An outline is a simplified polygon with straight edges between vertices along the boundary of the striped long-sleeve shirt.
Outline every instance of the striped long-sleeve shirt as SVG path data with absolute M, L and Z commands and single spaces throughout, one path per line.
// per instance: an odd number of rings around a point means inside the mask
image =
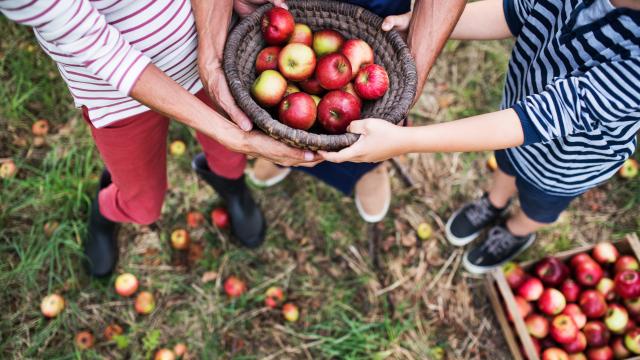
M 77 107 L 86 106 L 94 126 L 103 127 L 115 121 L 149 110 L 145 106 L 128 96 L 136 80 L 147 65 L 152 63 L 193 94 L 202 88 L 197 69 L 197 35 L 190 0 L 0 0 L 0 10 L 9 18 L 19 23 L 33 27 L 37 39 L 44 50 L 56 63 L 61 74 L 68 86 Z
M 522 146 L 506 150 L 508 157 L 520 177 L 530 184 L 550 194 L 570 196 L 577 195 L 603 182 L 611 177 L 636 148 L 636 136 L 640 128 L 640 11 L 594 5 L 594 0 L 504 0 L 504 9 L 510 30 L 517 37 L 509 65 L 501 108 L 514 108 L 519 116 L 525 134 L 525 142 Z

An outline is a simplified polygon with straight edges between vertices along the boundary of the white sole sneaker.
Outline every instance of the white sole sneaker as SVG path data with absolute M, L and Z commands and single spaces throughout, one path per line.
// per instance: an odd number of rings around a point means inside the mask
M 464 253 L 462 261 L 463 266 L 467 272 L 474 274 L 485 274 L 494 270 L 495 269 L 500 267 L 512 260 L 523 252 L 527 249 L 532 245 L 536 238 L 536 234 L 533 234 L 524 246 L 516 253 L 512 256 L 498 264 L 492 267 L 484 267 L 475 265 L 471 263 L 468 259 L 468 250 Z
M 364 221 L 370 223 L 376 223 L 382 221 L 385 217 L 390 207 L 390 203 L 391 201 L 390 197 L 386 200 L 382 211 L 378 214 L 367 214 L 364 210 L 359 198 L 355 195 L 355 204 L 359 214 Z
M 477 238 L 484 229 L 480 229 L 480 230 L 468 236 L 464 237 L 458 237 L 454 235 L 451 230 L 452 223 L 454 218 L 464 209 L 460 208 L 453 213 L 448 220 L 445 227 L 445 234 L 447 239 L 452 245 L 460 247 L 464 246 L 468 244 Z
M 251 183 L 258 187 L 265 188 L 274 186 L 283 181 L 291 172 L 291 168 L 283 168 L 284 171 L 280 172 L 279 174 L 275 176 L 265 180 L 261 180 L 256 177 L 253 171 L 253 169 L 247 168 L 245 171 L 246 176 L 248 177 Z

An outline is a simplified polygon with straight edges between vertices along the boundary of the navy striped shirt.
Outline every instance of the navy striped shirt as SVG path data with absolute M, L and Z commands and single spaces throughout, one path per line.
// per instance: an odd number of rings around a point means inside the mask
M 640 129 L 640 12 L 620 7 L 595 17 L 599 19 L 585 25 L 576 21 L 582 11 L 597 11 L 593 0 L 504 0 L 504 8 L 509 29 L 517 37 L 509 65 L 501 109 L 514 108 L 520 118 L 525 138 L 524 145 L 506 150 L 507 156 L 520 177 L 528 183 L 546 193 L 563 196 L 578 195 L 610 178 L 635 151 L 637 134 Z

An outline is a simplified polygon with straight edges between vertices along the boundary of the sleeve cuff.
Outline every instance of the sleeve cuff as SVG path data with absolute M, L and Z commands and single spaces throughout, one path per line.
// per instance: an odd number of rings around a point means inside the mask
M 537 143 L 542 141 L 542 137 L 540 136 L 533 123 L 531 119 L 523 107 L 517 102 L 513 107 L 518 116 L 520 120 L 523 132 L 524 138 L 524 143 L 521 145 L 528 145 L 533 143 Z
M 515 8 L 514 0 L 503 0 L 503 9 L 506 21 L 509 28 L 513 36 L 518 36 L 523 25 L 517 15 Z

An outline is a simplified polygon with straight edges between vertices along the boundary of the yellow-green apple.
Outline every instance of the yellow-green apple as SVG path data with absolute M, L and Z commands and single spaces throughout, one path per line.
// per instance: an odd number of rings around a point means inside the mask
M 619 171 L 619 175 L 623 178 L 626 179 L 631 179 L 636 177 L 640 171 L 640 165 L 637 160 L 633 159 L 627 159 L 623 164 Z
M 537 301 L 540 297 L 544 291 L 544 287 L 540 279 L 533 277 L 527 277 L 517 289 L 517 293 L 528 301 Z
M 579 298 L 579 304 L 581 309 L 586 316 L 591 319 L 599 318 L 603 317 L 606 313 L 607 308 L 607 304 L 605 299 L 603 295 L 598 291 L 589 289 L 582 292 Z
M 230 222 L 230 217 L 226 209 L 222 207 L 216 207 L 211 213 L 211 218 L 212 222 L 217 228 L 222 229 L 226 228 L 229 226 Z
M 5 179 L 13 177 L 16 173 L 17 172 L 17 168 L 15 164 L 12 160 L 8 160 L 1 163 L 0 164 L 0 178 Z
M 525 324 L 530 335 L 536 338 L 541 339 L 545 338 L 549 333 L 549 321 L 543 316 L 539 314 L 533 313 L 528 316 L 525 320 Z
M 315 77 L 311 77 L 307 79 L 300 82 L 299 85 L 301 87 L 303 91 L 312 95 L 320 95 L 325 91 L 320 84 L 320 83 Z
M 562 284 L 560 289 L 568 302 L 575 302 L 578 298 L 581 291 L 580 285 L 572 279 L 568 277 Z
M 634 354 L 639 355 L 640 355 L 640 329 L 636 329 L 631 331 L 626 334 L 624 339 L 624 343 L 627 349 Z
M 88 331 L 81 331 L 76 334 L 75 339 L 75 343 L 76 347 L 80 350 L 85 350 L 93 347 L 95 341 L 94 337 L 92 333 Z
M 575 269 L 575 278 L 577 282 L 584 286 L 591 287 L 595 286 L 600 280 L 604 275 L 602 268 L 599 264 L 594 261 L 584 261 L 578 265 Z
M 543 259 L 536 263 L 534 270 L 535 275 L 540 278 L 543 283 L 548 286 L 558 286 L 567 278 L 569 274 L 569 270 L 567 266 L 562 262 L 555 257 L 550 256 Z
M 189 233 L 184 229 L 175 229 L 171 234 L 171 245 L 174 249 L 179 250 L 186 250 L 189 246 L 190 240 Z
M 273 7 L 264 14 L 261 20 L 261 30 L 266 43 L 270 45 L 277 45 L 282 44 L 288 41 L 294 32 L 295 24 L 294 18 L 290 12 L 280 7 Z
M 595 245 L 593 249 L 593 259 L 602 264 L 610 264 L 615 263 L 619 256 L 619 253 L 616 247 L 612 244 L 608 242 L 600 242 Z
M 300 88 L 293 83 L 288 83 L 287 87 L 285 91 L 285 98 L 289 95 L 293 94 L 294 93 L 300 92 Z
M 312 99 L 313 99 L 315 104 L 317 105 L 315 106 L 318 106 L 321 100 L 321 98 L 319 96 L 315 95 L 311 95 Z
M 389 87 L 389 79 L 386 70 L 381 66 L 377 64 L 369 64 L 361 67 L 355 78 L 354 83 L 355 90 L 362 99 L 369 100 L 374 100 L 382 97 L 387 91 Z
M 346 92 L 352 95 L 358 99 L 360 105 L 362 106 L 362 101 L 355 90 L 353 83 L 349 82 L 351 83 L 347 83 L 341 90 Z
M 43 298 L 40 308 L 43 315 L 48 318 L 52 318 L 57 316 L 61 313 L 65 306 L 65 302 L 62 296 L 55 294 L 51 294 Z
M 496 157 L 492 154 L 487 160 L 486 164 L 487 168 L 491 171 L 495 171 L 498 169 L 498 165 Z
M 614 288 L 615 290 L 615 284 L 613 280 L 609 278 L 605 277 L 604 277 L 597 283 L 596 288 L 596 290 L 600 292 L 605 298 L 608 302 L 614 299 L 616 294 L 615 293 Z
M 543 292 L 538 300 L 537 304 L 540 311 L 548 315 L 556 315 L 562 312 L 566 305 L 566 301 L 564 295 L 558 290 L 554 288 L 546 288 Z
M 632 256 L 628 255 L 622 255 L 616 262 L 614 266 L 614 270 L 616 274 L 625 270 L 639 270 L 640 266 L 636 258 Z
M 182 141 L 178 140 L 176 140 L 170 143 L 169 149 L 172 156 L 182 156 L 186 151 L 186 144 Z
M 123 334 L 123 328 L 119 325 L 116 323 L 112 323 L 114 324 L 109 324 L 105 329 L 103 333 L 104 338 L 108 341 L 111 341 L 114 337 L 115 336 Z
M 640 272 L 633 270 L 626 270 L 617 274 L 614 281 L 615 283 L 615 290 L 618 295 L 624 299 L 631 299 L 640 297 Z
M 36 136 L 44 136 L 48 134 L 50 126 L 48 121 L 44 119 L 39 119 L 32 124 L 32 134 Z
M 562 313 L 571 317 L 578 328 L 578 329 L 582 329 L 585 325 L 587 321 L 587 318 L 580 308 L 577 304 L 568 304 L 565 308 Z
M 581 353 L 569 354 L 568 356 L 568 360 L 588 360 L 586 356 L 583 352 L 579 352 Z
M 515 289 L 519 288 L 526 278 L 527 278 L 524 271 L 520 266 L 520 265 L 514 262 L 507 262 L 502 268 L 505 277 L 511 289 Z
M 632 354 L 631 353 L 626 347 L 624 343 L 624 338 L 622 337 L 616 337 L 611 343 L 611 347 L 613 351 L 614 357 L 616 359 L 625 359 L 630 358 Z
M 360 118 L 361 107 L 357 99 L 352 95 L 340 90 L 336 90 L 330 92 L 323 97 L 318 106 L 318 120 L 325 130 L 330 133 L 335 134 L 344 133 L 351 122 Z
M 635 316 L 636 316 L 640 315 L 640 298 L 634 298 L 630 299 L 625 299 L 624 302 L 625 307 L 627 308 L 629 312 Z
M 430 238 L 433 232 L 432 228 L 428 223 L 424 222 L 423 222 L 418 225 L 418 226 L 416 230 L 416 234 L 417 234 L 419 239 L 424 240 L 426 240 Z
M 287 86 L 287 81 L 280 73 L 274 70 L 265 70 L 255 80 L 251 88 L 251 93 L 254 99 L 261 105 L 267 107 L 272 107 L 279 104 L 284 96 Z
M 155 299 L 152 293 L 147 291 L 143 291 L 138 294 L 135 300 L 134 307 L 137 313 L 145 315 L 151 313 L 155 308 L 156 302 L 155 304 Z
M 227 278 L 224 283 L 224 290 L 228 297 L 232 298 L 236 298 L 241 296 L 247 290 L 245 282 L 237 277 L 232 275 Z
M 293 128 L 304 130 L 307 130 L 313 126 L 316 120 L 317 114 L 317 107 L 312 97 L 306 93 L 300 92 L 296 92 L 284 98 L 279 107 L 279 120 L 284 124 Z
M 566 344 L 572 342 L 576 339 L 579 329 L 570 316 L 561 314 L 554 317 L 551 323 L 550 328 L 550 333 L 552 338 L 557 342 L 561 344 Z
M 155 353 L 154 360 L 174 360 L 177 358 L 176 357 L 173 351 L 169 349 L 165 348 L 161 348 Z
M 608 346 L 603 346 L 601 347 L 593 348 L 588 349 L 586 353 L 589 360 L 612 360 L 614 359 L 614 355 L 612 349 Z
M 373 64 L 374 62 L 374 53 L 372 49 L 369 44 L 364 41 L 360 39 L 349 39 L 344 42 L 340 50 L 340 52 L 348 58 L 350 62 L 352 70 L 352 76 L 355 77 L 362 65 Z
M 277 46 L 271 46 L 263 49 L 257 55 L 255 67 L 258 74 L 263 72 L 267 70 L 278 70 L 278 59 L 281 48 Z
M 311 48 L 306 45 L 298 43 L 293 43 L 285 46 L 280 52 L 278 59 L 278 68 L 281 74 L 287 79 L 291 81 L 302 81 L 310 78 L 313 74 L 316 67 L 316 56 Z
M 283 316 L 287 321 L 292 322 L 296 322 L 299 318 L 299 310 L 297 306 L 295 304 L 291 303 L 287 303 L 283 305 L 282 312 Z
M 565 351 L 570 354 L 579 353 L 584 351 L 587 347 L 587 343 L 585 335 L 580 331 L 578 331 L 576 337 L 573 341 L 563 344 L 562 345 Z
M 626 330 L 629 320 L 629 315 L 626 309 L 622 306 L 618 304 L 609 304 L 607 312 L 604 319 L 605 324 L 610 331 L 616 334 L 622 334 Z
M 283 290 L 279 287 L 270 287 L 266 290 L 265 295 L 265 305 L 270 308 L 276 308 L 284 299 L 284 294 Z
M 313 49 L 318 57 L 321 57 L 333 53 L 338 52 L 345 40 L 341 34 L 334 30 L 329 29 L 325 29 L 314 33 L 313 38 Z
M 128 297 L 132 295 L 137 291 L 139 284 L 138 280 L 134 274 L 128 273 L 123 273 L 118 276 L 115 281 L 115 290 L 119 295 L 124 297 Z
M 182 343 L 178 343 L 173 347 L 173 351 L 178 358 L 180 358 L 186 354 L 187 350 L 187 348 L 186 344 Z
M 591 347 L 598 347 L 606 345 L 609 341 L 610 337 L 610 333 L 605 324 L 600 321 L 589 321 L 582 330 L 587 340 L 587 344 Z
M 546 349 L 545 349 L 542 354 L 542 360 L 569 360 L 569 355 L 563 350 L 559 348 L 555 347 L 551 347 Z
M 319 59 L 316 70 L 315 77 L 323 88 L 329 90 L 334 90 L 339 89 L 348 84 L 351 79 L 351 66 L 348 59 L 343 55 L 339 53 L 331 53 Z
M 527 317 L 532 311 L 533 309 L 530 303 L 520 296 L 516 295 L 514 298 L 518 312 L 523 319 Z M 508 317 L 510 321 L 513 321 L 513 315 L 510 310 L 509 312 L 508 310 Z
M 204 222 L 204 216 L 201 212 L 197 211 L 191 211 L 187 213 L 186 220 L 187 226 L 190 228 L 197 228 L 201 226 Z
M 288 42 L 291 43 L 300 43 L 306 45 L 310 47 L 312 46 L 313 38 L 313 34 L 311 29 L 307 24 L 296 23 L 294 27 L 293 33 Z

